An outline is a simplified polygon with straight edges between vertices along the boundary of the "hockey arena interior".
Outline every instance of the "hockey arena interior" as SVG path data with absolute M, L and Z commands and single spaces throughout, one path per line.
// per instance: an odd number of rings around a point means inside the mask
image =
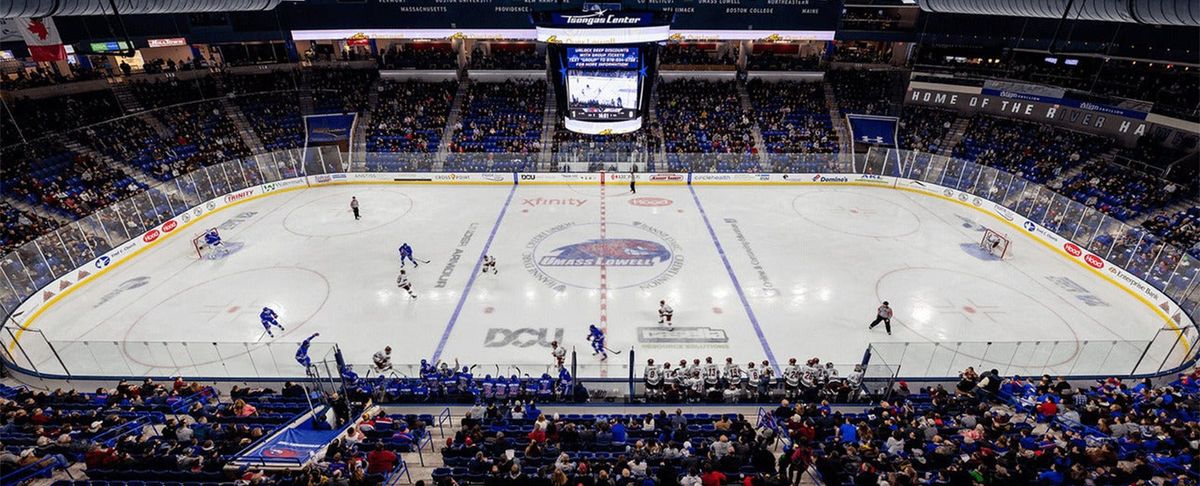
M 140 1 L 27 0 L 0 3 L 0 484 L 49 486 L 386 485 L 714 486 L 719 485 L 1200 485 L 1200 53 L 1200 11 L 1188 0 L 879 0 L 539 2 L 508 0 L 152 0 Z

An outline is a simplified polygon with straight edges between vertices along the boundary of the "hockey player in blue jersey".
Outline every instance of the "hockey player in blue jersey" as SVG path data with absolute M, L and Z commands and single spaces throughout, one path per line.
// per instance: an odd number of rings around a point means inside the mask
M 349 386 L 353 386 L 357 384 L 359 380 L 359 376 L 353 369 L 353 365 L 349 364 L 345 364 L 345 365 L 341 367 L 339 371 L 343 380 L 345 384 Z
M 606 360 L 608 356 L 605 345 L 605 335 L 603 331 L 594 325 L 589 325 L 589 334 L 586 339 L 591 342 L 591 345 L 594 351 L 592 355 L 601 354 L 602 356 L 601 360 Z
M 264 306 L 260 314 L 260 320 L 268 335 L 274 337 L 272 330 L 272 326 L 278 327 L 282 332 L 285 328 L 277 321 L 278 315 L 274 310 Z
M 417 262 L 413 257 L 412 253 L 413 253 L 411 246 L 407 243 L 403 243 L 400 247 L 399 250 L 402 268 L 404 268 L 406 258 L 413 263 L 415 269 L 415 267 L 419 266 Z
M 296 361 L 307 369 L 311 366 L 311 360 L 308 355 L 308 351 L 312 340 L 320 334 L 318 333 L 314 333 L 302 342 L 296 352 L 295 357 Z

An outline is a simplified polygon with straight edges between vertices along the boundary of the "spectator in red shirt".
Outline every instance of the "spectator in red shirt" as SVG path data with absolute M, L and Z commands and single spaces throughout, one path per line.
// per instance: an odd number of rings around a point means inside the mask
M 385 449 L 384 445 L 381 443 L 376 446 L 374 451 L 370 452 L 367 456 L 367 461 L 369 465 L 367 471 L 368 474 L 384 474 L 393 470 L 398 462 L 398 457 L 394 452 Z
M 721 472 L 710 467 L 701 477 L 701 482 L 702 486 L 721 486 L 727 480 L 727 476 Z

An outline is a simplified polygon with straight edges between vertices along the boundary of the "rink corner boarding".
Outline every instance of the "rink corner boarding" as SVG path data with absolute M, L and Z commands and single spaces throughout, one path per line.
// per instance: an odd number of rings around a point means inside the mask
M 1192 319 L 1171 299 L 1150 284 L 1084 248 L 999 204 L 968 193 L 930 183 L 902 178 L 869 174 L 692 173 L 600 173 L 335 173 L 292 178 L 245 188 L 207 201 L 118 246 L 46 285 L 23 302 L 9 318 L 20 327 L 8 347 L 11 352 L 24 330 L 32 326 L 41 314 L 74 291 L 158 244 L 181 233 L 189 234 L 186 229 L 197 222 L 231 207 L 273 195 L 316 187 L 363 184 L 368 185 L 404 184 L 517 186 L 524 185 L 576 185 L 629 184 L 631 176 L 640 185 L 713 186 L 729 185 L 748 186 L 857 186 L 906 191 L 949 201 L 981 212 L 1010 227 L 1011 233 L 1025 235 L 1023 241 L 1037 242 L 1121 289 L 1151 309 L 1177 334 L 1192 323 Z

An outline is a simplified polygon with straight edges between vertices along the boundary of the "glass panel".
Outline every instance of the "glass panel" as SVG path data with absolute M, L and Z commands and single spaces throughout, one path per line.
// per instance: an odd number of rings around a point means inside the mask
M 321 154 L 317 147 L 308 147 L 303 151 L 302 170 L 306 175 L 323 174 L 326 172 L 321 158 Z
M 4 259 L 0 260 L 0 268 L 7 277 L 14 290 L 20 298 L 22 300 L 36 292 L 38 287 L 35 287 L 32 278 L 27 271 L 18 250 L 8 255 Z
M 959 187 L 962 179 L 963 172 L 965 168 L 966 162 L 960 159 L 952 158 L 947 161 L 944 173 L 942 178 L 940 184 L 946 187 L 955 188 Z
M 976 189 L 983 172 L 983 166 L 972 163 L 966 163 L 964 175 L 962 177 L 958 189 L 969 193 L 976 194 Z
M 925 172 L 924 182 L 938 183 L 942 180 L 948 158 L 939 156 L 931 158 L 930 162 Z
M 1122 236 L 1124 225 L 1115 219 L 1097 211 L 1093 214 L 1099 217 L 1096 226 L 1096 230 L 1092 243 L 1089 247 L 1096 254 L 1106 258 L 1110 256 L 1114 245 Z M 1087 219 L 1091 220 L 1095 217 L 1090 215 Z
M 110 206 L 110 207 L 116 210 L 119 214 L 131 239 L 137 237 L 147 230 L 147 226 L 143 221 L 139 210 L 132 200 L 128 199 Z
M 207 168 L 206 172 L 208 176 L 214 192 L 214 197 L 220 197 L 234 191 L 229 182 L 221 166 L 213 166 Z
M 276 153 L 274 159 L 282 178 L 292 178 L 299 177 L 304 175 L 301 162 L 301 154 L 300 150 L 288 150 L 290 151 Z
M 247 158 L 240 161 L 235 161 L 234 164 L 239 165 L 246 183 L 246 187 L 259 185 L 265 182 L 262 174 L 259 170 L 256 160 L 252 158 Z
M 148 192 L 143 192 L 130 199 L 137 209 L 147 230 L 151 228 L 156 227 L 164 221 L 169 215 L 169 210 L 164 213 L 160 213 L 156 204 L 150 197 Z
M 1200 262 L 1194 257 L 1188 254 L 1183 253 L 1181 262 L 1174 271 L 1164 291 L 1168 295 L 1180 302 L 1183 293 L 1194 283 L 1200 268 Z
M 63 246 L 62 242 L 57 233 L 50 233 L 39 238 L 35 241 L 44 258 L 49 266 L 49 270 L 54 278 L 67 274 L 77 266 Z
M 1063 222 L 1066 212 L 1067 207 L 1072 201 L 1061 195 L 1050 193 L 1049 202 L 1045 217 L 1043 221 L 1043 226 L 1059 234 L 1064 234 L 1059 230 Z
M 1121 224 L 1116 234 L 1118 235 L 1114 243 L 1108 259 L 1112 263 L 1120 267 L 1128 269 L 1130 262 L 1134 260 L 1134 254 L 1138 251 L 1142 236 L 1149 233 L 1141 228 L 1131 227 Z
M 4 272 L 0 270 L 0 307 L 3 307 L 6 315 L 11 313 L 16 310 L 22 299 L 13 289 Z
M 189 174 L 174 179 L 171 183 L 175 184 L 176 191 L 170 191 L 171 202 L 176 211 L 183 211 L 199 205 L 203 202 L 200 198 L 194 181 L 191 174 Z
M 916 152 L 910 159 L 905 169 L 905 177 L 915 180 L 923 180 L 924 175 L 928 172 L 929 165 L 933 157 L 930 153 Z
M 1091 209 L 1073 200 L 1068 202 L 1068 205 L 1061 219 L 1062 223 L 1059 229 L 1059 233 L 1067 237 L 1082 246 L 1086 247 L 1091 236 L 1089 231 L 1086 236 L 1078 237 L 1081 228 L 1080 224 L 1083 214 Z
M 274 161 L 272 154 L 260 154 L 255 157 L 255 167 L 260 171 L 262 176 L 268 181 L 276 181 L 281 179 L 280 172 L 278 168 L 278 164 Z
M 1154 262 L 1150 265 L 1145 278 L 1149 283 L 1161 290 L 1165 290 L 1169 280 L 1177 267 L 1181 263 L 1182 251 L 1172 246 L 1165 244 L 1160 244 L 1160 249 Z
M 110 246 L 115 247 L 131 239 L 128 230 L 117 211 L 115 205 L 111 205 L 97 213 L 97 217 L 101 225 L 104 229 L 107 235 Z
M 202 168 L 202 169 L 195 171 L 190 174 L 193 179 L 194 185 L 197 195 L 202 203 L 216 198 L 217 196 L 214 192 L 213 186 L 207 170 Z
M 871 147 L 866 154 L 865 166 L 863 172 L 867 174 L 883 174 L 884 166 L 887 160 L 889 149 L 884 149 L 876 147 Z
M 230 183 L 230 188 L 231 192 L 243 189 L 249 186 L 241 167 L 240 161 L 236 160 L 232 160 L 221 164 L 222 167 Z
M 1036 194 L 1038 187 L 1033 185 L 1023 178 L 1013 176 L 1010 184 L 1003 193 L 1002 205 L 1014 210 L 1023 215 L 1027 213 L 1017 210 L 1022 206 L 1027 209 L 1032 206 L 1033 198 Z M 1026 192 L 1028 186 L 1030 190 L 1028 195 Z
M 35 242 L 29 242 L 19 248 L 16 252 L 22 263 L 26 272 L 32 280 L 35 287 L 40 288 L 50 283 L 54 278 L 46 261 L 41 254 Z
M 100 254 L 108 250 L 106 242 L 101 241 L 90 241 L 88 237 L 81 230 L 81 225 L 77 222 L 59 229 L 57 233 L 62 240 L 65 250 L 72 259 L 74 267 L 78 267 L 86 263 Z M 92 245 L 99 245 L 100 253 L 95 252 L 97 248 Z M 94 240 L 99 240 L 99 238 L 94 238 Z
M 167 195 L 158 187 L 147 189 L 146 193 L 158 216 L 158 224 L 164 222 L 177 214 L 177 211 L 169 201 Z M 182 212 L 182 209 L 177 210 Z

